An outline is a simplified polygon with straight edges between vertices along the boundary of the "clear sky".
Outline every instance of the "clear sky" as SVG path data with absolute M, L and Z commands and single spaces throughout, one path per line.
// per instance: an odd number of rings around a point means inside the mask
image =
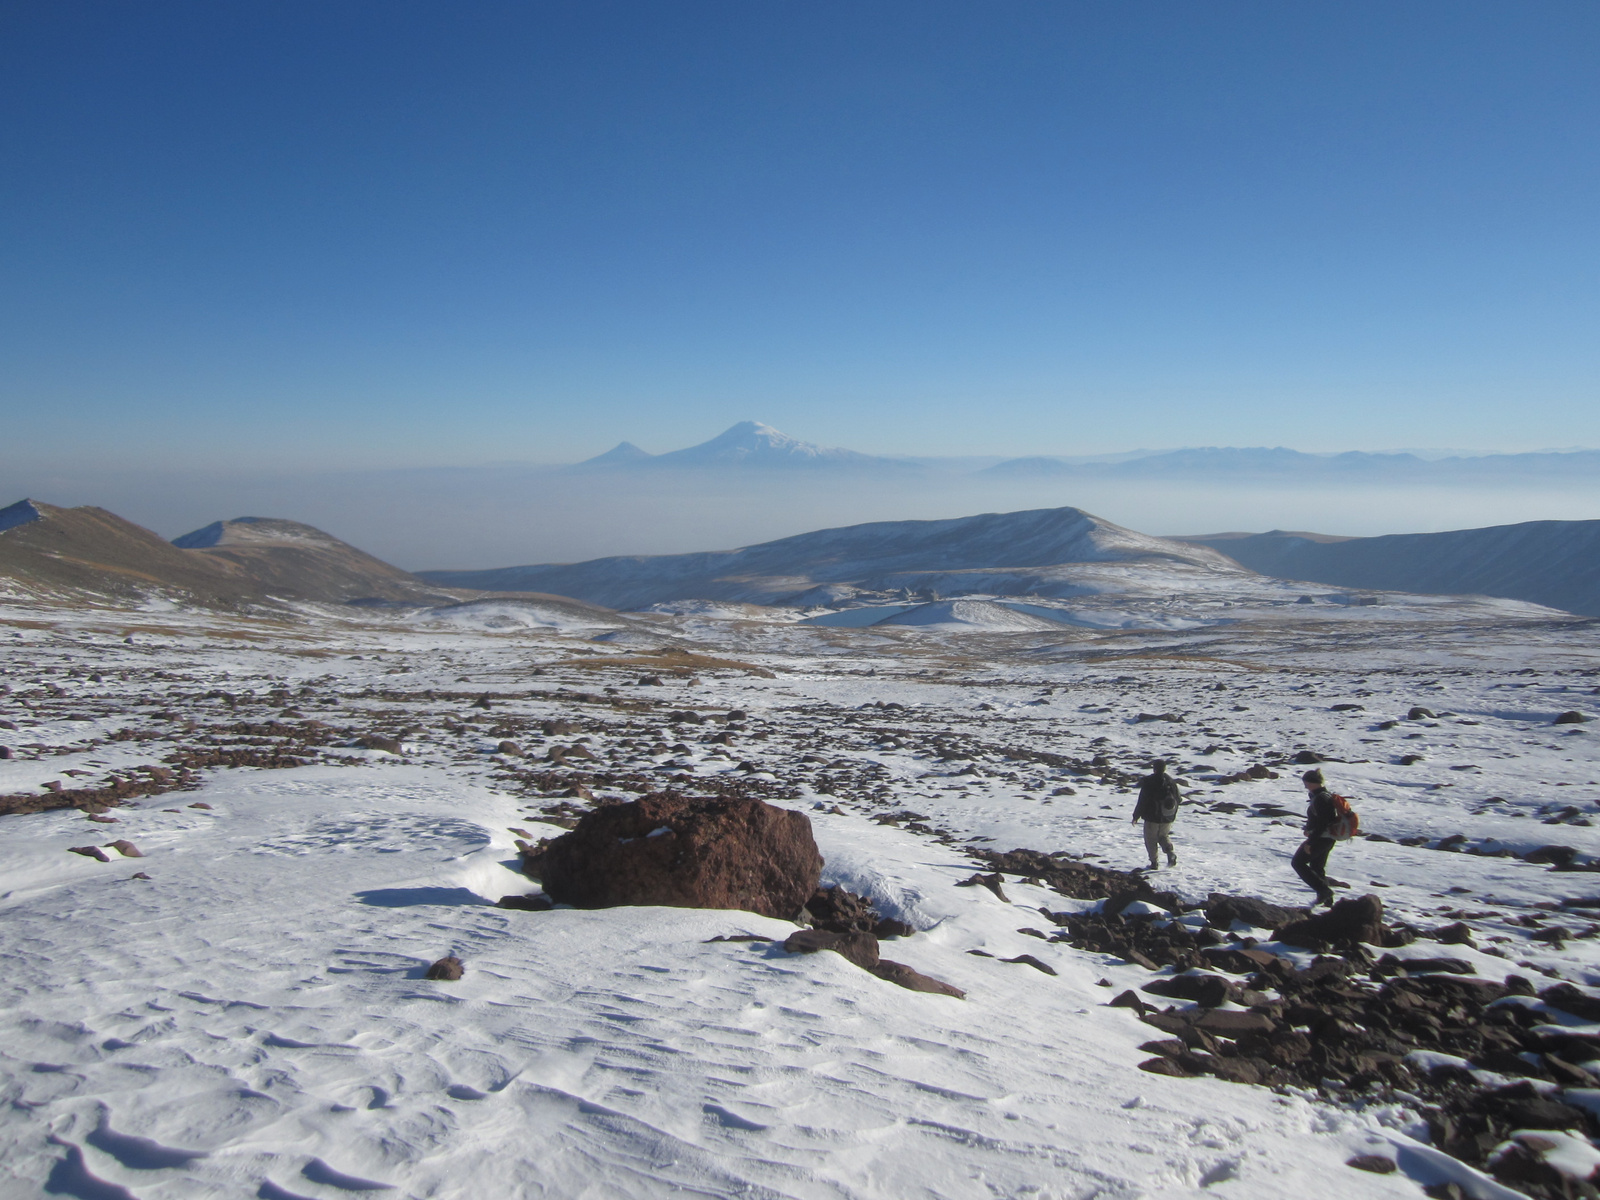
M 878 453 L 1092 453 L 1150 446 L 1284 444 L 1307 450 L 1448 446 L 1495 450 L 1600 444 L 1600 4 L 1532 0 L 1285 3 L 1161 0 L 517 2 L 412 0 L 11 0 L 0 8 L 0 393 L 5 462 L 310 467 L 575 460 L 627 438 L 657 452 L 689 444 L 749 417 L 810 440 Z

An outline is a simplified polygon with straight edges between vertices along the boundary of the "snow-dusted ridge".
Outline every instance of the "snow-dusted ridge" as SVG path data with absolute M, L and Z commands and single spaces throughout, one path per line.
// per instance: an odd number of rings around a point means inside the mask
M 1071 569 L 1081 564 L 1136 564 L 1155 573 L 1242 578 L 1250 574 L 1217 551 L 1137 533 L 1074 508 L 1066 507 L 934 521 L 877 522 L 809 533 L 730 551 L 678 555 L 604 558 L 585 563 L 540 565 L 484 571 L 424 571 L 418 575 L 442 585 L 497 590 L 535 590 L 573 596 L 615 608 L 633 608 L 682 599 L 802 604 L 827 601 L 817 590 L 843 585 L 858 591 L 934 593 L 944 597 L 981 592 L 1015 595 L 1071 595 L 1095 590 Z

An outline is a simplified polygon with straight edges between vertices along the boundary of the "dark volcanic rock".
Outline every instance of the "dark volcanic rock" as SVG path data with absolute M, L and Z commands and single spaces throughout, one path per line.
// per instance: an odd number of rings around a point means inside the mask
M 988 874 L 975 874 L 967 879 L 959 882 L 954 886 L 961 887 L 983 886 L 988 889 L 1000 900 L 1009 903 L 1008 899 L 1003 890 L 1003 877 L 999 872 Z
M 1125 896 L 1129 899 L 1159 900 L 1148 881 L 1141 875 L 1096 866 L 1072 859 L 1027 849 L 1015 849 L 1008 852 L 976 849 L 970 851 L 972 856 L 987 863 L 993 871 L 1040 879 L 1053 889 L 1068 897 L 1089 900 Z
M 425 973 L 425 978 L 431 980 L 454 981 L 462 978 L 464 968 L 461 960 L 453 956 L 447 956 L 431 964 Z
M 636 905 L 740 909 L 779 919 L 793 918 L 816 890 L 823 863 L 806 815 L 755 800 L 688 797 L 662 792 L 627 804 L 608 805 L 585 814 L 573 831 L 551 841 L 539 865 L 545 891 L 553 900 L 584 908 Z
M 852 930 L 874 931 L 880 920 L 870 901 L 843 888 L 842 887 L 818 888 L 804 905 L 816 928 L 843 933 Z
M 1382 917 L 1384 908 L 1378 896 L 1370 895 L 1338 901 L 1329 911 L 1292 922 L 1277 930 L 1275 937 L 1291 944 L 1313 948 L 1359 942 L 1380 945 L 1383 937 Z
M 1226 930 L 1237 920 L 1258 928 L 1277 929 L 1290 924 L 1305 915 L 1304 910 L 1286 908 L 1252 897 L 1212 893 L 1207 901 L 1205 912 L 1207 923 L 1215 928 Z
M 94 846 L 81 846 L 79 847 L 70 847 L 69 852 L 96 859 L 101 862 L 106 862 L 110 861 L 101 848 Z
M 1357 1156 L 1347 1161 L 1346 1165 L 1361 1170 L 1379 1174 L 1388 1174 L 1397 1171 L 1397 1165 L 1394 1159 L 1380 1155 L 1371 1154 Z
M 784 943 L 784 949 L 791 953 L 813 953 L 825 950 L 833 951 L 858 966 L 869 970 L 878 965 L 880 959 L 877 938 L 870 933 L 857 930 L 842 932 L 819 929 L 802 929 L 789 936 Z
M 1206 1008 L 1217 1008 L 1229 1000 L 1236 989 L 1220 976 L 1200 973 L 1196 974 L 1184 974 L 1155 980 L 1140 989 L 1152 995 L 1193 1001 Z
M 1578 710 L 1568 710 L 1555 717 L 1552 724 L 1576 724 L 1588 722 L 1592 719 Z

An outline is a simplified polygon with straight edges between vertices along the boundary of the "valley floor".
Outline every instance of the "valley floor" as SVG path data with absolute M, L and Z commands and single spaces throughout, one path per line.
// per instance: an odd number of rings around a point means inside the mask
M 1466 958 L 1481 976 L 1600 983 L 1600 912 L 1559 902 L 1600 897 L 1598 727 L 1555 717 L 1600 712 L 1600 626 L 1521 611 L 1439 611 L 1400 621 L 1311 612 L 1195 629 L 977 632 L 796 627 L 737 615 L 626 617 L 614 630 L 438 628 L 380 614 L 308 610 L 297 620 L 15 605 L 0 614 L 2 797 L 139 780 L 141 792 L 93 821 L 77 807 L 0 815 L 0 1196 L 193 1197 L 755 1197 L 1049 1198 L 1410 1196 L 1449 1179 L 1478 1198 L 1515 1194 L 1430 1147 L 1418 1105 L 1339 1103 L 1335 1094 L 1163 1077 L 1137 1069 L 1154 1030 L 1106 1000 L 1151 978 L 1134 964 L 1037 938 L 1040 911 L 1090 907 L 1008 876 L 1005 896 L 958 884 L 980 867 L 969 850 L 1026 847 L 1126 869 L 1144 862 L 1129 788 L 1153 755 L 1169 758 L 1190 799 L 1177 824 L 1180 863 L 1154 881 L 1196 903 L 1221 890 L 1297 905 L 1310 898 L 1288 867 L 1304 804 L 1293 756 L 1312 751 L 1378 838 L 1341 845 L 1332 872 L 1424 931 L 1465 919 L 1478 948 L 1420 940 L 1399 954 Z M 783 938 L 794 926 L 744 913 L 649 908 L 531 912 L 495 907 L 498 897 L 537 890 L 517 869 L 516 840 L 559 835 L 591 801 L 664 787 L 740 790 L 808 811 L 833 882 L 919 929 L 885 953 L 965 990 L 966 1000 L 902 991 L 832 955 L 790 956 L 776 943 L 707 941 L 739 932 Z M 426 965 L 450 953 L 466 963 L 459 982 L 424 980 Z M 1396 1158 L 1400 1172 L 1375 1176 L 1343 1165 L 1370 1152 Z M 143 857 L 74 855 L 123 838 Z M 1057 974 L 1002 960 L 1029 953 Z M 277 757 L 298 767 L 220 766 Z M 1252 765 L 1276 777 L 1233 781 Z

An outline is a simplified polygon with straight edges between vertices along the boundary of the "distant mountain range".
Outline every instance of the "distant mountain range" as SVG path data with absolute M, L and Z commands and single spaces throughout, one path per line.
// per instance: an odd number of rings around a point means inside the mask
M 403 572 L 309 525 L 266 517 L 219 521 L 171 542 L 98 507 L 64 508 L 25 499 L 0 510 L 0 596 L 137 600 L 156 594 L 181 594 L 200 604 L 229 608 L 298 600 L 360 605 L 448 606 L 500 597 L 558 607 L 568 622 L 598 621 L 604 609 L 632 609 L 684 600 L 831 607 L 869 602 L 921 605 L 970 597 L 1062 597 L 1114 591 L 1176 593 L 1265 575 L 1350 589 L 1499 596 L 1600 618 L 1600 521 L 1549 521 L 1440 533 L 1353 538 L 1302 532 L 1230 533 L 1164 538 L 1137 533 L 1071 507 L 988 514 L 949 520 L 881 522 L 817 531 L 733 550 L 690 554 L 618 557 L 473 571 Z
M 1600 520 L 1583 521 L 1541 521 L 1449 532 L 1348 538 L 1300 532 L 1274 531 L 1262 534 L 1227 533 L 1174 539 L 1219 550 L 1250 569 L 1267 575 L 1344 587 L 1432 593 L 1472 593 L 1526 600 L 1579 614 L 1600 617 Z
M 1204 479 L 1313 479 L 1351 483 L 1498 480 L 1535 476 L 1600 480 L 1600 451 L 1580 450 L 1474 456 L 1425 457 L 1411 452 L 1311 454 L 1285 448 L 1210 447 L 1087 456 L 1033 456 L 1005 459 L 919 458 L 870 455 L 840 448 L 827 448 L 797 439 L 759 422 L 745 420 L 705 443 L 662 454 L 652 454 L 627 441 L 568 470 L 693 470 L 826 468 L 904 473 L 952 471 L 995 480 L 1053 478 Z
M 576 469 L 630 469 L 807 468 L 829 467 L 905 469 L 905 464 L 890 458 L 877 457 L 838 448 L 826 448 L 794 438 L 759 422 L 747 421 L 738 423 L 711 440 L 691 447 L 655 456 L 624 440 L 611 450 L 576 465 Z
M 1202 572 L 1245 573 L 1231 559 L 1208 548 L 1139 534 L 1073 508 L 1056 508 L 937 521 L 879 522 L 814 532 L 729 551 L 676 555 L 611 557 L 575 564 L 545 564 L 480 571 L 424 571 L 419 577 L 444 586 L 510 591 L 533 590 L 571 596 L 613 608 L 630 608 L 683 599 L 717 600 L 770 604 L 828 604 L 864 593 L 897 594 L 924 599 L 968 593 L 1057 596 L 1089 591 L 1068 568 L 1079 564 L 1135 563 Z

